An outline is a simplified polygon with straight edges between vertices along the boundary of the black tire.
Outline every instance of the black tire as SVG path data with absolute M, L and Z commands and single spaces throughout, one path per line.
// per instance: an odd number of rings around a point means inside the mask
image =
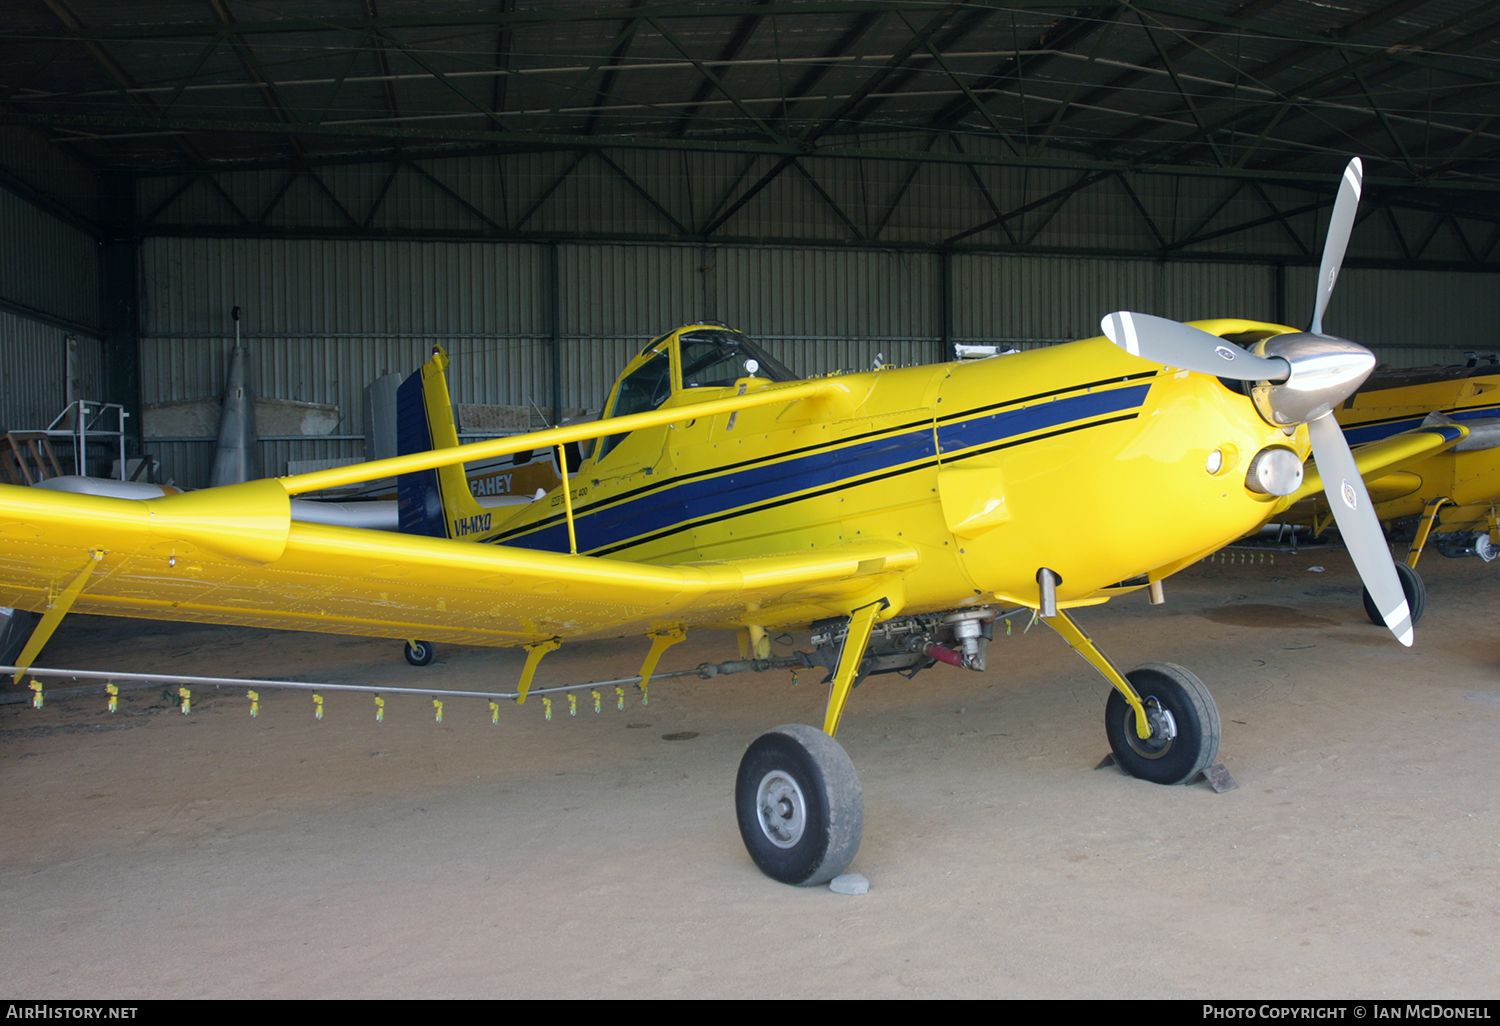
M 790 723 L 761 735 L 749 746 L 738 768 L 735 795 L 736 813 L 743 842 L 753 861 L 765 874 L 782 883 L 804 886 L 824 885 L 847 869 L 857 853 L 863 830 L 863 802 L 861 786 L 851 760 L 835 740 L 814 727 Z
M 14 665 L 41 618 L 41 614 L 17 609 L 8 611 L 8 615 L 0 616 L 0 665 Z
M 435 660 L 435 645 L 428 641 L 412 641 L 403 646 L 407 662 L 414 666 L 427 666 Z
M 1418 572 L 1400 561 L 1393 564 L 1401 583 L 1410 614 L 1411 624 L 1415 626 L 1425 611 L 1425 583 Z M 1368 617 L 1373 624 L 1384 627 L 1385 622 L 1367 589 L 1362 589 L 1363 603 Z
M 1203 682 L 1185 668 L 1169 663 L 1151 663 L 1127 673 L 1126 677 L 1151 712 L 1154 701 L 1175 723 L 1176 736 L 1163 741 L 1156 738 L 1141 739 L 1137 736 L 1135 713 L 1118 690 L 1112 688 L 1106 706 L 1106 734 L 1117 761 L 1130 775 L 1163 785 L 1186 784 L 1216 760 L 1221 737 L 1221 724 L 1216 704 Z

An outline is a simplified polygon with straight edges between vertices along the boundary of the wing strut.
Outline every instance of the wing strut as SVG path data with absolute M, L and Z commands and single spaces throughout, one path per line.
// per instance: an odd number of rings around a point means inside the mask
M 835 736 L 846 703 L 864 656 L 877 615 L 891 605 L 887 599 L 882 598 L 851 612 L 846 636 L 832 684 L 823 730 L 830 738 Z
M 1405 562 L 1410 569 L 1415 569 L 1430 533 L 1436 522 L 1439 511 L 1445 502 L 1450 501 L 1445 497 L 1440 497 L 1428 503 L 1426 509 L 1421 516 L 1418 529 L 1412 542 Z
M 53 599 L 16 661 L 17 671 L 14 675 L 13 682 L 19 684 L 24 673 L 32 664 L 82 591 L 83 587 L 105 554 L 99 550 L 89 550 L 89 561 L 57 597 Z
M 562 483 L 562 488 L 570 547 L 570 554 L 577 555 L 578 551 L 575 529 L 574 513 L 571 498 L 571 487 L 565 445 L 558 445 L 555 449 L 558 460 Z

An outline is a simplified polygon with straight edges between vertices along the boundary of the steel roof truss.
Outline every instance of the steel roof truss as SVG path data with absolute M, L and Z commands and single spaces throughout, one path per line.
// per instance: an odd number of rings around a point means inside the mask
M 516 223 L 513 230 L 519 232 L 529 220 L 574 171 L 578 168 L 590 151 L 581 149 L 576 155 L 574 159 L 543 191 L 519 219 Z
M 691 234 L 662 203 L 604 151 L 600 151 L 597 156 L 664 219 L 668 222 L 679 235 L 686 236 Z
M 777 132 L 742 102 L 737 95 L 728 89 L 716 74 L 688 51 L 677 37 L 666 29 L 657 19 L 647 18 L 648 22 L 665 40 L 694 65 L 701 75 L 729 100 L 741 114 L 753 123 L 771 140 L 784 143 L 788 141 L 782 134 Z

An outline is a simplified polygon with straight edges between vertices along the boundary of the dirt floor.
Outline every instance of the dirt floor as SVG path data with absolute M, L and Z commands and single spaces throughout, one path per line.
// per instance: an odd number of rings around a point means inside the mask
M 745 746 L 763 729 L 790 721 L 820 722 L 826 688 L 779 673 L 658 684 L 646 706 L 541 710 L 504 703 L 496 726 L 484 701 L 449 700 L 438 725 L 429 698 L 391 696 L 380 725 L 370 695 L 329 693 L 321 722 L 308 693 L 263 691 L 258 719 L 241 692 L 196 690 L 187 717 L 158 689 L 127 692 L 112 717 L 101 694 L 0 707 L 0 990 L 14 997 L 941 997 L 1496 997 L 1493 942 L 1500 923 L 1500 623 L 1500 565 L 1428 557 L 1428 610 L 1409 651 L 1366 621 L 1346 555 L 1325 549 L 1248 565 L 1201 564 L 1168 582 L 1164 608 L 1136 594 L 1078 617 L 1119 665 L 1166 660 L 1191 668 L 1213 689 L 1224 723 L 1221 757 L 1241 788 L 1161 787 L 1093 768 L 1104 753 L 1104 682 L 1044 626 L 995 640 L 984 675 L 941 667 L 914 679 L 873 678 L 856 691 L 839 736 L 861 773 L 866 805 L 865 841 L 852 869 L 871 880 L 863 897 L 779 885 L 760 875 L 742 849 L 732 812 L 732 775 Z M 516 653 L 449 647 L 426 669 L 407 667 L 394 642 L 82 617 L 67 620 L 40 662 L 49 666 L 464 688 L 511 688 L 521 665 Z M 569 645 L 543 662 L 538 685 L 630 675 L 646 648 L 640 640 Z M 703 633 L 667 653 L 664 670 L 735 657 L 733 636 Z

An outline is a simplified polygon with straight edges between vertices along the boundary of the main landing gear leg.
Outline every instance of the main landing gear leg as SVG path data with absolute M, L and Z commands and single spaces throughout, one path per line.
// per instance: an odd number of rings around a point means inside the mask
M 836 735 L 843 711 L 864 655 L 877 615 L 889 605 L 885 598 L 855 610 L 851 615 L 846 638 L 832 684 L 823 730 L 830 738 Z
M 844 644 L 833 679 L 823 731 L 804 724 L 788 724 L 763 734 L 750 745 L 741 762 L 736 780 L 736 812 L 742 839 L 754 863 L 769 876 L 784 883 L 807 886 L 825 884 L 849 868 L 862 839 L 863 801 L 859 779 L 848 755 L 834 739 L 849 693 L 857 676 L 877 615 L 890 604 L 883 599 L 852 611 Z
M 1447 500 L 1443 498 L 1438 498 L 1430 503 L 1421 515 L 1418 528 L 1410 547 L 1405 562 L 1406 566 L 1415 571 L 1426 542 L 1437 520 L 1438 512 Z M 1383 619 L 1378 622 L 1383 626 Z
M 1187 784 L 1212 765 L 1219 747 L 1221 731 L 1217 707 L 1206 687 L 1193 673 L 1169 663 L 1152 663 L 1122 675 L 1065 610 L 1059 610 L 1056 616 L 1042 618 L 1114 686 L 1106 705 L 1106 733 L 1117 763 L 1131 775 L 1162 784 Z

